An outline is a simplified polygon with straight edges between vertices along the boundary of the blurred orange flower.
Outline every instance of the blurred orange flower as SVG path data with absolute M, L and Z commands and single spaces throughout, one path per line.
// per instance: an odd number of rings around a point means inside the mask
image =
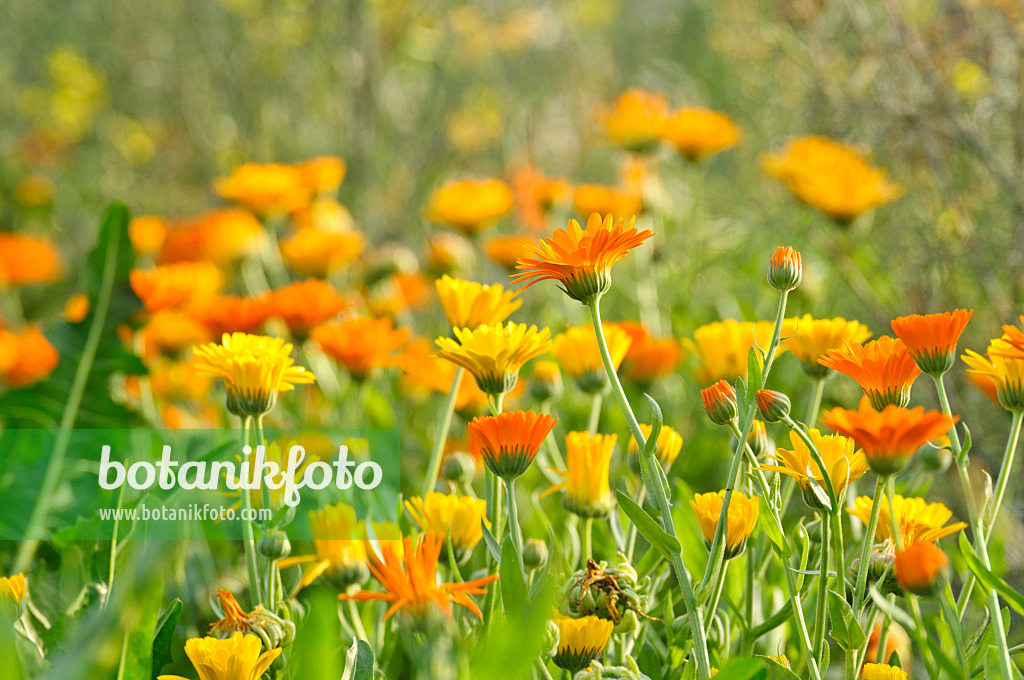
M 361 233 L 355 231 L 337 232 L 330 232 L 311 227 L 300 230 L 290 237 L 280 242 L 279 246 L 283 260 L 292 270 L 301 275 L 323 278 L 338 269 L 350 263 L 360 255 L 365 247 L 366 239 Z
M 484 252 L 490 259 L 499 265 L 511 270 L 515 268 L 518 259 L 527 255 L 528 247 L 536 242 L 536 238 L 519 235 L 501 235 L 489 238 L 484 245 Z
M 258 247 L 263 228 L 259 221 L 247 211 L 234 208 L 223 208 L 205 212 L 192 218 L 172 224 L 166 234 L 159 256 L 159 262 L 164 265 L 179 262 L 208 260 L 225 267 L 244 255 L 254 252 Z
M 333 191 L 339 187 L 343 180 L 347 169 L 345 162 L 340 158 L 333 156 L 320 156 L 300 162 L 296 165 L 303 178 L 304 182 L 315 195 Z
M 412 392 L 418 389 L 425 392 L 445 394 L 449 391 L 458 368 L 455 364 L 435 355 L 431 342 L 422 338 L 417 338 L 405 346 L 396 358 L 396 364 L 402 372 L 401 381 L 404 393 Z M 469 410 L 476 411 L 486 406 L 487 395 L 477 386 L 476 380 L 462 379 L 454 408 L 459 411 Z
M 430 301 L 431 282 L 421 271 L 399 272 L 377 282 L 371 287 L 363 291 L 363 297 L 370 312 L 377 316 L 395 317 L 412 308 L 419 308 L 424 306 Z
M 623 218 L 640 214 L 644 209 L 643 197 L 638 190 L 625 189 L 593 184 L 581 184 L 576 187 L 573 200 L 577 214 L 588 215 L 595 213 L 602 215 L 612 215 Z
M 52 242 L 46 238 L 17 233 L 0 232 L 0 287 L 26 285 L 51 282 L 59 277 L 61 270 L 61 261 L 58 253 Z
M 424 210 L 425 217 L 430 221 L 455 228 L 469 235 L 475 234 L 496 222 L 510 213 L 514 204 L 514 195 L 505 183 L 495 179 L 463 179 L 445 184 L 432 192 L 428 204 Z
M 144 215 L 132 219 L 128 225 L 129 238 L 137 255 L 150 255 L 159 251 L 163 245 L 169 230 L 168 222 L 164 219 L 156 216 Z
M 570 197 L 571 187 L 567 180 L 560 178 L 547 178 L 533 165 L 525 164 L 518 167 L 512 174 L 512 184 L 515 196 L 517 211 L 520 221 L 530 230 L 541 231 L 546 229 L 546 216 L 555 203 L 566 200 Z
M 31 327 L 19 332 L 13 332 L 0 329 L 0 378 L 11 387 L 25 387 L 45 379 L 57 367 L 59 360 L 59 354 L 38 327 Z
M 690 161 L 698 161 L 736 145 L 740 141 L 741 134 L 737 125 L 725 114 L 707 109 L 694 107 L 685 107 L 677 110 L 665 121 L 660 132 L 662 138 L 674 145 L 677 151 Z
M 681 359 L 683 350 L 681 343 L 671 338 L 654 338 L 644 326 L 636 322 L 627 321 L 617 324 L 631 336 L 632 341 L 621 368 L 626 379 L 641 382 L 650 381 L 671 373 L 677 368 Z
M 296 282 L 272 291 L 269 297 L 270 313 L 281 318 L 295 337 L 304 339 L 313 327 L 335 316 L 350 307 L 349 303 L 328 283 L 319 279 L 311 279 L 301 282 Z
M 147 324 L 139 331 L 143 357 L 150 360 L 159 354 L 175 356 L 194 345 L 212 340 L 214 336 L 207 327 L 188 312 L 177 309 L 162 309 L 154 313 Z
M 276 163 L 245 163 L 237 168 L 230 176 L 216 178 L 213 183 L 213 190 L 223 198 L 239 205 L 259 215 L 269 215 L 287 213 L 309 205 L 312 197 L 312 191 L 306 174 L 298 167 Z
M 198 262 L 183 262 L 158 266 L 151 270 L 132 270 L 130 274 L 130 286 L 148 310 L 153 311 L 179 306 L 197 299 L 212 295 L 224 286 L 224 275 L 215 264 L 205 261 Z
M 313 329 L 311 337 L 323 350 L 327 354 L 344 366 L 355 380 L 364 380 L 374 369 L 397 365 L 398 359 L 393 353 L 408 342 L 411 333 L 405 328 L 395 328 L 392 320 L 388 318 L 349 317 L 344 319 L 319 325 Z
M 219 337 L 225 333 L 243 332 L 249 333 L 257 329 L 271 313 L 270 303 L 265 296 L 250 298 L 231 296 L 211 296 L 200 299 L 188 307 L 189 313 L 203 324 L 214 336 Z
M 606 134 L 616 143 L 628 149 L 637 150 L 648 148 L 657 141 L 660 133 L 669 115 L 669 103 L 662 94 L 631 88 L 622 94 L 612 107 L 599 110 L 598 117 L 605 129 Z

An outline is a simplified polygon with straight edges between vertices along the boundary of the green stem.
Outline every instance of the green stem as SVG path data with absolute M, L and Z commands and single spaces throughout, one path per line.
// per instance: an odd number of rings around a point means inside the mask
M 599 391 L 593 395 L 590 413 L 588 420 L 588 432 L 593 435 L 597 432 L 600 419 L 603 402 L 603 392 Z
M 836 588 L 839 595 L 844 599 L 846 598 L 846 584 L 845 579 L 846 571 L 845 550 L 842 519 L 841 513 L 836 513 L 831 516 L 832 528 L 833 552 L 836 568 L 837 577 Z
M 821 675 L 818 668 L 816 657 L 812 655 L 812 649 L 807 626 L 802 609 L 802 603 L 799 590 L 796 586 L 792 572 L 787 563 L 783 567 L 786 578 L 788 594 L 790 599 L 792 612 L 796 614 L 795 618 L 798 634 L 798 639 L 811 674 L 812 680 L 821 680 Z
M 876 483 L 868 525 L 863 536 L 856 586 L 853 603 L 853 609 L 858 615 L 862 612 L 860 608 L 866 592 L 867 578 L 869 570 L 869 562 L 871 550 L 874 543 L 874 538 L 880 513 L 881 499 L 884 492 L 884 477 L 878 476 Z
M 509 532 L 519 562 L 520 570 L 524 572 L 522 538 L 518 517 L 515 490 L 515 478 L 510 478 L 504 481 L 507 487 L 508 515 Z
M 266 451 L 266 440 L 263 425 L 263 415 L 255 416 L 256 446 L 264 446 L 264 451 Z M 253 482 L 260 484 L 261 494 L 261 507 L 270 509 L 272 506 L 269 486 L 256 479 L 254 472 L 253 477 Z M 266 604 L 273 608 L 273 600 Z
M 581 557 L 581 565 L 586 566 L 588 558 L 593 558 L 592 549 L 593 518 L 588 516 L 584 521 L 582 550 Z
M 258 574 L 255 540 L 252 519 L 245 519 L 243 523 L 243 542 L 250 588 L 250 594 L 254 605 L 264 604 L 261 589 L 261 584 Z M 248 518 L 252 517 L 250 490 L 243 487 L 240 491 L 241 502 L 244 516 Z M 249 434 L 251 417 L 243 416 L 242 421 L 243 447 L 249 445 Z
M 825 488 L 834 514 L 842 511 L 839 505 L 839 500 L 834 487 L 829 470 L 825 464 L 815 444 L 804 427 L 794 421 L 791 417 L 787 416 L 782 420 L 791 431 L 795 432 L 808 448 L 810 456 L 818 467 L 823 479 Z
M 964 674 L 964 680 L 970 677 L 968 662 L 968 656 L 965 646 L 962 627 L 950 586 L 947 581 L 946 586 L 938 596 L 943 615 L 952 634 L 956 651 L 956 657 Z
M 821 664 L 823 660 L 823 651 L 825 630 L 827 626 L 827 611 L 826 607 L 828 591 L 828 581 L 830 542 L 829 519 L 825 511 L 820 511 L 819 518 L 821 539 L 820 544 L 820 556 L 818 580 L 818 588 L 815 620 L 814 657 Z
M 706 619 L 709 631 L 715 617 L 722 592 L 724 588 L 724 584 L 730 560 L 727 559 L 723 564 L 715 583 L 711 598 L 708 603 Z
M 825 382 L 825 378 L 819 378 L 815 380 L 815 387 L 813 397 L 809 407 L 807 415 L 804 422 L 808 427 L 813 428 L 818 416 L 823 398 Z
M 356 634 L 359 639 L 368 642 L 368 638 L 358 610 L 356 606 L 355 600 L 348 600 L 347 603 L 352 624 Z
M 451 423 L 458 395 L 465 370 L 462 366 L 458 366 L 440 416 L 435 433 L 435 437 L 428 464 L 427 472 L 421 492 L 421 496 L 425 498 L 427 494 L 435 489 L 440 469 L 441 460 Z
M 987 520 L 982 521 L 982 529 L 985 534 L 986 541 L 991 538 L 992 532 L 995 525 L 1012 471 L 1015 454 L 1024 419 L 1024 409 L 1013 412 L 1011 429 L 1004 452 L 1002 463 L 996 486 L 991 508 L 987 513 Z
M 487 484 L 486 505 L 490 530 L 500 543 L 502 539 L 501 512 L 501 480 L 488 469 L 486 475 Z M 500 588 L 488 588 L 484 606 L 485 618 L 485 629 L 489 630 L 493 616 L 496 602 Z M 493 397 L 488 394 L 487 403 L 493 416 L 500 415 L 503 402 L 503 394 Z M 499 566 L 497 561 L 488 558 L 489 562 L 488 575 L 496 574 Z

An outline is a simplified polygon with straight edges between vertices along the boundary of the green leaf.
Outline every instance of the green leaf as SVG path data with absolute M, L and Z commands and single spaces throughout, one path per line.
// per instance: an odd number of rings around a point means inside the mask
M 945 672 L 945 675 L 951 678 L 964 678 L 964 672 L 951 657 L 945 653 L 940 642 L 934 639 L 930 636 L 925 636 L 925 639 L 931 651 L 933 656 Z
M 139 616 L 125 636 L 121 666 L 118 677 L 124 680 L 149 680 L 153 677 L 154 661 L 153 655 L 158 612 L 162 591 L 162 585 L 158 580 L 143 591 L 143 601 L 136 606 Z
M 510 610 L 514 607 L 518 610 L 530 604 L 527 586 L 520 567 L 519 557 L 512 543 L 511 537 L 506 537 L 502 547 L 499 573 L 500 577 L 499 581 L 503 604 L 506 614 L 511 614 Z
M 621 490 L 616 491 L 620 506 L 636 527 L 640 534 L 660 553 L 666 558 L 670 560 L 681 553 L 681 546 L 678 540 L 666 533 L 659 523 L 630 497 Z
M 788 558 L 792 554 L 792 550 L 785 536 L 784 530 L 774 508 L 769 506 L 766 512 L 759 513 L 759 522 L 765 533 L 776 549 L 784 558 Z
M 752 346 L 748 354 L 748 381 L 747 379 L 748 390 L 746 396 L 746 404 L 753 404 L 758 390 L 763 389 L 764 385 L 762 375 L 761 360 L 756 348 Z
M 288 666 L 292 676 L 304 680 L 336 680 L 342 675 L 343 661 L 340 651 L 341 629 L 338 614 L 338 602 L 334 594 L 320 589 L 312 589 L 303 595 L 309 598 L 309 608 L 303 626 L 302 635 L 297 636 L 290 655 Z
M 981 561 L 963 534 L 960 534 L 959 542 L 961 551 L 969 568 L 983 585 L 989 589 L 994 590 L 1006 600 L 1007 604 L 1020 614 L 1024 614 L 1024 597 L 1012 588 L 1002 579 L 994 575 Z
M 851 606 L 844 598 L 834 591 L 828 590 L 828 605 L 831 624 L 831 636 L 844 650 L 852 650 L 859 649 L 866 640 L 866 636 Z
M 893 604 L 872 585 L 868 588 L 870 596 L 879 610 L 888 615 L 891 619 L 896 621 L 909 631 L 916 629 L 916 625 L 913 618 L 907 613 Z
M 165 610 L 158 620 L 152 644 L 152 680 L 155 680 L 164 666 L 172 661 L 171 647 L 173 642 L 175 629 L 183 609 L 183 603 L 177 597 Z
M 654 455 L 658 438 L 664 422 L 662 409 L 655 399 L 645 392 L 644 396 L 651 411 L 652 417 L 651 431 L 647 441 L 647 454 Z
M 763 665 L 762 660 L 751 658 L 741 658 L 733 657 L 719 669 L 719 674 L 714 677 L 726 680 L 752 680 L 766 678 L 768 674 Z
M 373 650 L 367 642 L 356 639 L 348 650 L 346 656 L 345 670 L 340 680 L 373 680 L 373 675 L 375 659 Z
M 494 561 L 500 563 L 502 554 L 502 549 L 493 535 L 481 519 L 481 526 L 482 528 L 484 541 Z

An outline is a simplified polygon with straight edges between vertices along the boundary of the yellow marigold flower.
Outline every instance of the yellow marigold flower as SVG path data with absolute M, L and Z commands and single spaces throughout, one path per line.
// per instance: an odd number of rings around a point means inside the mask
M 519 370 L 526 362 L 548 351 L 551 345 L 549 328 L 539 330 L 535 327 L 508 321 L 507 325 L 485 325 L 472 329 L 454 328 L 455 338 L 442 337 L 436 340 L 439 355 L 467 369 L 473 374 L 480 389 L 490 395 L 496 396 L 511 391 L 517 382 Z
M 442 538 L 436 533 L 428 532 L 417 539 L 406 537 L 400 547 L 395 546 L 396 541 L 387 541 L 380 546 L 383 560 L 371 555 L 370 571 L 387 592 L 379 593 L 364 590 L 353 595 L 339 594 L 340 600 L 379 600 L 390 602 L 391 606 L 385 614 L 385 621 L 397 612 L 403 611 L 417 618 L 424 616 L 434 607 L 450 616 L 452 603 L 461 605 L 482 619 L 482 615 L 471 595 L 485 595 L 487 584 L 497 579 L 497 574 L 461 583 L 438 583 L 437 572 L 438 559 L 442 546 Z
M 19 332 L 13 332 L 0 329 L 0 380 L 12 387 L 26 387 L 47 378 L 57 366 L 60 358 L 57 351 L 38 327 L 31 327 Z
M 502 181 L 495 179 L 464 179 L 450 182 L 435 190 L 431 195 L 428 204 L 424 210 L 425 216 L 430 221 L 455 228 L 468 235 L 473 235 L 498 221 L 510 213 L 514 204 L 514 196 L 508 186 Z
M 542 231 L 546 229 L 546 216 L 555 203 L 569 199 L 571 190 L 569 182 L 565 179 L 545 177 L 539 170 L 528 164 L 524 164 L 516 169 L 512 176 L 512 184 L 519 218 L 526 227 L 535 231 Z
M 558 631 L 558 642 L 553 661 L 560 668 L 574 674 L 586 668 L 603 653 L 611 637 L 614 626 L 613 622 L 596 616 L 587 616 L 579 618 L 560 617 L 554 620 Z
M 599 110 L 598 117 L 604 127 L 608 137 L 618 144 L 628 149 L 639 150 L 649 147 L 657 141 L 664 128 L 669 116 L 669 103 L 662 94 L 631 88 L 622 94 L 612 107 Z
M 680 154 L 690 161 L 698 161 L 711 156 L 736 145 L 741 137 L 740 129 L 728 116 L 720 112 L 698 107 L 683 107 L 675 111 L 664 123 L 660 132 L 661 137 L 672 144 Z
M 632 188 L 622 188 L 593 184 L 580 184 L 575 189 L 573 199 L 574 206 L 578 214 L 583 215 L 599 214 L 621 218 L 638 215 L 643 212 L 645 206 L 643 198 L 639 190 Z
M 276 315 L 284 321 L 292 335 L 304 340 L 315 326 L 335 317 L 351 305 L 327 282 L 319 279 L 309 279 L 305 281 L 293 283 L 272 291 L 268 299 L 271 315 Z
M 937 314 L 904 316 L 893 320 L 891 324 L 894 333 L 904 344 L 918 366 L 924 373 L 934 376 L 942 375 L 952 367 L 955 361 L 956 346 L 962 333 L 973 314 L 973 310 L 958 309 L 951 313 L 947 312 Z
M 548 238 L 531 247 L 530 257 L 520 258 L 516 269 L 521 271 L 512 278 L 513 283 L 526 282 L 525 288 L 545 279 L 557 280 L 566 294 L 585 304 L 597 299 L 611 288 L 611 267 L 627 256 L 630 250 L 639 246 L 655 234 L 650 229 L 641 232 L 634 227 L 635 218 L 614 220 L 611 214 L 602 219 L 601 214 L 593 213 L 588 219 L 586 229 L 581 229 L 577 220 L 570 220 L 567 229 L 558 229 Z
M 354 507 L 338 502 L 310 512 L 309 516 L 316 554 L 283 558 L 278 561 L 278 566 L 283 569 L 298 565 L 311 564 L 303 570 L 299 588 L 306 587 L 322 575 L 335 587 L 344 590 L 355 584 L 362 584 L 368 579 L 366 530 L 359 521 Z
M 902 669 L 884 664 L 867 663 L 863 666 L 860 677 L 863 680 L 908 680 L 908 674 Z
M 591 434 L 579 431 L 567 433 L 565 440 L 567 471 L 556 471 L 567 477 L 565 481 L 549 488 L 540 497 L 545 497 L 559 490 L 565 489 L 563 504 L 570 511 L 582 517 L 602 518 L 607 516 L 615 502 L 609 487 L 609 466 L 617 440 L 617 435 Z
M 848 482 L 858 480 L 868 469 L 868 463 L 863 451 L 855 450 L 855 441 L 847 436 L 835 435 L 822 435 L 818 429 L 810 429 L 808 434 L 825 465 L 837 498 L 841 497 L 845 490 Z M 825 489 L 824 474 L 812 457 L 808 446 L 795 432 L 791 432 L 790 437 L 793 449 L 776 448 L 775 452 L 766 456 L 779 464 L 762 465 L 757 469 L 775 471 L 794 478 L 800 486 L 808 506 L 814 509 L 822 509 L 822 504 L 811 487 L 808 472 L 821 489 Z
M 60 276 L 62 265 L 57 249 L 49 239 L 24 234 L 0 232 L 0 287 L 29 285 L 54 281 Z
M 154 311 L 179 306 L 212 295 L 221 289 L 225 283 L 223 273 L 213 262 L 183 262 L 159 266 L 152 270 L 132 270 L 130 274 L 130 286 L 149 311 Z
M 801 367 L 808 376 L 817 379 L 822 379 L 830 375 L 830 369 L 818 361 L 831 350 L 841 350 L 847 342 L 855 345 L 865 342 L 872 334 L 869 328 L 857 321 L 848 321 L 841 317 L 829 319 L 815 319 L 808 313 L 794 321 L 795 328 L 792 334 L 783 341 L 783 345 L 800 361 Z
M 248 211 L 235 208 L 210 210 L 200 215 L 173 225 L 167 233 L 158 258 L 160 264 L 208 260 L 220 266 L 227 266 L 245 255 L 253 253 L 259 246 L 263 231 L 261 223 Z
M 489 527 L 490 523 L 486 518 L 486 500 L 464 496 L 448 495 L 436 492 L 428 492 L 425 498 L 417 497 L 405 501 L 405 507 L 414 522 L 425 532 L 434 532 L 446 540 L 450 537 L 455 558 L 461 564 L 482 538 L 482 523 Z
M 684 347 L 697 356 L 699 363 L 694 375 L 699 383 L 706 384 L 722 380 L 733 380 L 746 377 L 749 352 L 755 340 L 761 349 L 767 351 L 772 337 L 774 322 L 766 321 L 750 322 L 728 319 L 703 325 L 695 330 L 692 339 L 683 339 Z M 796 319 L 784 319 L 780 335 L 783 339 L 790 335 L 796 327 Z M 780 343 L 776 356 L 782 355 L 786 348 L 785 344 Z
M 870 166 L 861 153 L 853 147 L 819 136 L 809 136 L 792 141 L 783 151 L 763 155 L 761 159 L 763 168 L 768 174 L 785 183 L 796 198 L 840 223 L 846 223 L 863 213 L 895 200 L 903 194 L 900 186 L 890 182 L 885 171 Z
M 886 336 L 882 336 L 863 345 L 846 342 L 842 350 L 829 350 L 824 358 L 819 359 L 819 363 L 846 375 L 856 381 L 869 397 L 873 407 L 880 410 L 889 405 L 905 406 L 909 404 L 912 386 L 921 372 L 903 341 Z
M 900 530 L 902 542 L 905 546 L 921 542 L 936 542 L 967 527 L 965 522 L 957 522 L 949 525 L 945 524 L 952 518 L 953 512 L 940 502 L 928 503 L 923 499 L 915 497 L 906 497 L 896 494 L 893 499 L 896 523 Z M 894 540 L 892 536 L 889 504 L 887 496 L 883 495 L 880 501 L 879 518 L 874 538 L 877 542 Z M 856 499 L 854 507 L 848 511 L 867 526 L 871 514 L 872 500 L 869 496 L 861 496 Z
M 180 354 L 194 345 L 210 341 L 215 335 L 202 323 L 187 312 L 177 309 L 163 309 L 154 313 L 146 325 L 139 332 L 143 358 L 150 360 L 161 354 L 173 357 Z
M 551 352 L 564 370 L 576 380 L 583 392 L 594 393 L 601 391 L 607 384 L 607 375 L 593 325 L 571 327 L 556 336 L 552 345 Z M 631 345 L 632 339 L 628 332 L 615 323 L 604 323 L 603 329 L 613 366 L 618 369 Z
M 732 492 L 727 518 L 725 559 L 731 559 L 742 553 L 748 538 L 757 524 L 759 513 L 759 496 L 749 497 L 738 491 Z M 695 495 L 690 504 L 697 518 L 702 533 L 709 548 L 714 540 L 723 505 L 726 491 L 722 491 Z
M 822 420 L 825 426 L 853 439 L 861 446 L 869 464 L 876 473 L 885 476 L 902 470 L 921 446 L 948 432 L 957 420 L 937 411 L 927 411 L 922 407 L 908 409 L 890 405 L 880 412 L 871 407 L 867 397 L 863 397 L 857 410 L 832 409 L 823 415 Z
M 305 175 L 298 167 L 275 163 L 247 163 L 240 166 L 228 177 L 221 177 L 214 180 L 213 187 L 215 192 L 223 198 L 239 205 L 259 215 L 267 215 L 288 213 L 308 205 L 312 198 L 312 192 Z
M 681 435 L 669 425 L 663 425 L 658 436 L 655 454 L 662 467 L 666 470 L 670 468 L 678 456 L 684 443 Z M 634 462 L 634 456 L 639 453 L 639 448 L 635 440 L 631 438 L 627 450 L 631 457 L 630 466 L 636 465 L 635 470 L 639 472 L 639 461 Z M 640 428 L 645 438 L 649 438 L 652 430 L 651 425 L 640 423 Z
M 679 342 L 671 338 L 654 338 L 643 325 L 633 322 L 622 322 L 617 324 L 631 336 L 632 341 L 624 359 L 623 372 L 627 379 L 641 383 L 645 383 L 674 372 L 682 357 L 683 348 Z
M 417 338 L 404 347 L 395 360 L 396 364 L 402 372 L 401 382 L 403 391 L 414 395 L 434 392 L 445 394 L 450 390 L 457 368 L 454 364 L 434 354 L 430 342 L 422 338 Z M 487 395 L 480 390 L 475 381 L 465 379 L 461 381 L 455 405 L 456 411 L 477 410 L 485 407 Z
M 998 348 L 996 354 L 1009 358 L 1024 359 L 1024 331 L 1017 327 L 1012 325 L 1006 325 L 1002 326 L 1003 334 L 1000 339 L 1004 342 Z M 1024 316 L 1020 316 L 1020 321 L 1024 325 Z
M 9 577 L 0 577 L 0 608 L 7 610 L 7 612 L 14 619 L 20 618 L 24 613 L 26 602 L 28 585 L 24 574 L 20 573 Z
M 1012 346 L 1001 338 L 992 340 L 985 356 L 969 350 L 962 358 L 968 366 L 968 377 L 984 391 L 1004 408 L 1011 411 L 1018 411 L 1024 408 L 1024 358 L 1014 358 L 1006 355 L 1013 352 Z
M 491 472 L 505 480 L 513 480 L 524 473 L 532 463 L 540 447 L 558 420 L 547 414 L 540 414 L 530 411 L 507 411 L 495 416 L 478 417 L 469 422 L 470 454 L 481 459 Z
M 518 259 L 529 255 L 530 247 L 536 242 L 533 237 L 517 235 L 501 235 L 489 238 L 484 245 L 484 251 L 488 258 L 504 268 L 511 270 L 515 269 Z
M 330 233 L 342 233 L 355 231 L 355 222 L 350 212 L 342 205 L 332 198 L 319 197 L 308 206 L 292 212 L 289 216 L 289 221 L 296 230 L 311 228 Z
M 70 297 L 65 304 L 63 312 L 63 317 L 70 323 L 74 324 L 79 323 L 84 320 L 88 313 L 90 308 L 90 302 L 88 297 L 83 294 L 75 294 Z
M 189 639 L 185 645 L 185 653 L 198 672 L 200 680 L 259 680 L 282 651 L 280 647 L 261 653 L 262 645 L 261 639 L 255 635 L 236 632 L 231 638 L 223 640 L 211 637 Z M 186 680 L 180 676 L 160 675 L 157 680 Z
M 230 412 L 243 417 L 264 415 L 273 408 L 278 392 L 293 390 L 295 385 L 313 383 L 316 377 L 302 366 L 295 366 L 290 354 L 293 347 L 281 339 L 240 333 L 222 335 L 221 344 L 211 343 L 197 347 L 194 351 L 197 358 L 196 369 L 199 375 L 222 379 L 228 392 L 227 407 Z
M 296 167 L 301 174 L 304 182 L 315 195 L 333 191 L 339 187 L 344 178 L 347 167 L 343 160 L 334 156 L 319 156 L 297 163 Z
M 293 271 L 300 275 L 322 278 L 352 262 L 362 253 L 367 240 L 361 233 L 353 231 L 341 232 L 331 232 L 309 227 L 298 231 L 287 239 L 281 241 L 279 245 L 282 258 Z
M 516 299 L 517 291 L 505 291 L 501 284 L 485 285 L 444 275 L 434 283 L 446 316 L 452 327 L 474 329 L 481 325 L 495 325 L 503 322 L 522 305 L 522 300 Z
M 348 317 L 342 320 L 322 324 L 314 328 L 311 337 L 327 354 L 345 367 L 353 378 L 359 381 L 364 380 L 374 369 L 392 366 L 396 363 L 395 352 L 408 342 L 410 335 L 409 328 L 396 328 L 390 318 Z
M 202 324 L 216 336 L 236 332 L 250 333 L 259 328 L 271 313 L 270 301 L 264 296 L 248 298 L 233 296 L 210 296 L 196 301 L 187 308 L 188 313 Z
M 151 255 L 158 252 L 162 247 L 169 231 L 169 226 L 166 220 L 159 217 L 146 215 L 133 218 L 130 222 L 128 228 L 129 239 L 137 255 Z
M 737 396 L 734 387 L 724 380 L 720 380 L 710 386 L 701 390 L 702 403 L 706 414 L 711 421 L 718 425 L 726 425 L 737 416 Z
M 540 402 L 556 401 L 562 397 L 564 388 L 560 369 L 556 361 L 539 361 L 534 364 L 531 375 L 530 388 L 531 395 Z
M 148 377 L 152 393 L 163 401 L 198 401 L 209 394 L 213 382 L 211 378 L 198 375 L 195 364 L 197 360 L 193 358 L 189 361 L 173 361 L 165 359 L 159 359 L 153 362 L 149 367 Z

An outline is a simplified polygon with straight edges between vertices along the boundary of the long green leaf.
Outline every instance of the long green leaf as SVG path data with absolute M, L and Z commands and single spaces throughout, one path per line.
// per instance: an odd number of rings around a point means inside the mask
M 995 591 L 1006 600 L 1007 604 L 1019 614 L 1024 615 L 1024 597 L 1012 588 L 1002 579 L 994 575 L 981 561 L 965 537 L 961 533 L 959 542 L 961 551 L 969 568 L 984 586 Z
M 860 648 L 866 640 L 866 635 L 851 607 L 847 600 L 834 591 L 828 590 L 828 605 L 831 623 L 831 636 L 844 650 L 855 650 Z
M 681 553 L 681 546 L 678 540 L 674 538 L 664 531 L 659 523 L 630 497 L 620 490 L 616 491 L 620 506 L 636 527 L 640 534 L 667 559 L 671 559 Z
M 506 537 L 501 550 L 501 557 L 499 573 L 502 599 L 507 615 L 511 613 L 510 608 L 521 609 L 530 603 L 528 588 L 520 567 L 519 558 L 512 543 L 511 537 Z
M 171 647 L 173 642 L 175 630 L 183 609 L 183 602 L 176 597 L 173 602 L 168 606 L 158 620 L 152 644 L 152 680 L 156 679 L 164 666 L 172 661 Z
M 372 680 L 375 660 L 373 650 L 367 642 L 356 639 L 347 652 L 345 670 L 340 680 Z

